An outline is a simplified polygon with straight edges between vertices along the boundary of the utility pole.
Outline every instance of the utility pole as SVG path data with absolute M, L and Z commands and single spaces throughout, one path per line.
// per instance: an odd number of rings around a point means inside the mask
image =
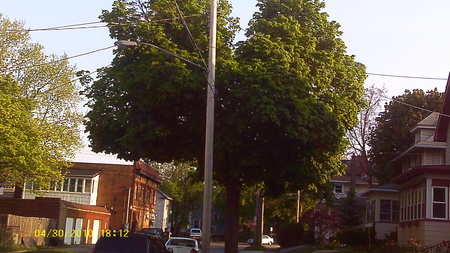
M 297 209 L 296 222 L 299 223 L 300 221 L 300 216 L 302 211 L 301 200 L 301 192 L 299 189 L 297 192 Z
M 208 76 L 207 99 L 206 118 L 205 149 L 204 181 L 204 198 L 203 202 L 202 235 L 202 253 L 210 253 L 211 225 L 212 199 L 212 189 L 213 167 L 213 147 L 214 125 L 215 82 L 216 49 L 217 18 L 217 0 L 211 0 L 210 17 L 210 32 L 208 68 L 207 74 Z
M 264 211 L 264 198 L 261 197 L 261 190 L 258 190 L 255 195 L 255 229 L 253 239 L 253 246 L 261 246 L 262 244 L 263 227 Z

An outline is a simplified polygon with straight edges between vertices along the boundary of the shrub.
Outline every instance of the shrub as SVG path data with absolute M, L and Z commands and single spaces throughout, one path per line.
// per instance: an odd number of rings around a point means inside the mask
M 284 248 L 293 246 L 301 244 L 303 240 L 304 236 L 304 230 L 302 225 L 298 223 L 287 223 L 281 225 L 277 232 L 277 241 L 280 246 Z
M 337 234 L 337 239 L 339 242 L 348 246 L 357 246 L 368 245 L 369 239 L 369 229 L 359 228 L 350 228 L 348 229 L 340 230 Z M 370 228 L 370 233 L 371 241 L 373 242 L 375 238 L 375 232 L 374 227 Z

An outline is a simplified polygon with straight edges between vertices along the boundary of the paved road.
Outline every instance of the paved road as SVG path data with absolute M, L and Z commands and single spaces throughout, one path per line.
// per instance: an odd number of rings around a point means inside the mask
M 66 248 L 65 249 L 65 250 L 73 252 L 82 253 L 91 253 L 93 248 L 93 245 L 72 245 Z M 210 246 L 211 246 L 211 248 L 210 253 L 223 253 L 224 251 L 224 243 L 222 242 L 212 242 Z M 249 246 L 247 243 L 240 243 L 238 246 L 238 250 L 241 251 L 245 248 Z M 273 249 L 275 249 L 279 247 L 278 245 L 273 245 L 271 246 L 265 246 L 265 247 Z

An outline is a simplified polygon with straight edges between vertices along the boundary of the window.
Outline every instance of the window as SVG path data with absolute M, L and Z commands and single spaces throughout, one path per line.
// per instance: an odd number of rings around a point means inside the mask
M 447 219 L 447 192 L 447 188 L 443 187 L 432 187 L 432 218 L 441 219 Z
M 381 199 L 380 202 L 380 221 L 389 222 L 394 222 L 399 221 L 399 212 L 400 208 L 399 201 L 393 200 L 385 200 Z
M 92 180 L 90 179 L 85 179 L 85 187 L 84 192 L 88 192 L 87 193 L 91 192 L 91 190 Z
M 423 219 L 424 217 L 424 188 L 419 188 L 403 193 L 400 197 L 400 212 L 399 216 L 401 221 L 407 221 L 412 220 Z M 392 218 L 395 219 L 395 217 Z M 397 203 L 392 203 L 395 204 Z
M 76 192 L 83 192 L 83 186 L 84 180 L 82 179 L 77 179 L 76 178 L 77 182 Z
M 380 200 L 380 221 L 391 221 L 391 201 L 389 200 Z
M 343 193 L 343 185 L 335 185 L 334 193 L 335 191 L 335 193 L 339 193 L 339 194 Z

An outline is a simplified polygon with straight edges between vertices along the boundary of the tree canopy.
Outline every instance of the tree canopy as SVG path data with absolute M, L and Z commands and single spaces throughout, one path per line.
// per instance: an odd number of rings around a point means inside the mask
M 36 166 L 32 166 L 29 160 L 30 167 L 23 167 L 24 163 L 20 164 L 14 164 L 10 171 L 2 171 L 0 181 L 21 184 L 26 180 L 35 180 L 44 184 L 51 179 L 58 180 L 57 175 L 62 176 L 59 172 L 66 162 L 81 145 L 81 139 L 79 135 L 79 126 L 82 122 L 82 118 L 78 110 L 80 99 L 78 86 L 72 80 L 75 76 L 75 69 L 69 64 L 66 56 L 46 55 L 43 51 L 43 46 L 30 42 L 30 34 L 23 29 L 23 23 L 18 21 L 11 21 L 0 13 L 0 81 L 9 87 L 4 95 L 12 96 L 17 100 L 27 101 L 31 105 L 23 108 L 22 114 L 28 112 L 33 118 L 24 117 L 24 121 L 28 121 L 27 127 L 22 128 L 23 136 L 34 137 L 27 142 L 16 142 L 15 146 L 22 144 L 26 146 L 16 146 L 17 149 L 30 149 L 30 155 L 34 154 L 35 148 L 41 148 L 40 155 L 36 154 L 33 159 Z M 14 136 L 14 131 L 6 131 L 3 137 L 13 142 L 20 135 Z M 13 123 L 11 118 L 7 117 L 2 122 L 5 126 Z M 13 157 L 3 156 L 2 159 L 10 159 Z M 17 176 L 11 175 L 12 171 L 17 172 Z M 10 110 L 21 111 L 14 107 Z M 6 109 L 2 108 L 4 114 Z
M 388 183 L 394 177 L 400 174 L 402 170 L 395 170 L 390 162 L 394 158 L 414 144 L 414 137 L 410 131 L 418 122 L 430 114 L 431 111 L 439 111 L 442 103 L 443 94 L 436 89 L 427 91 L 426 92 L 420 89 L 413 90 L 405 90 L 404 94 L 393 97 L 391 101 L 385 104 L 384 109 L 376 119 L 376 126 L 370 137 L 369 144 L 371 148 L 369 154 L 373 168 L 374 176 L 382 183 Z
M 338 23 L 328 20 L 328 15 L 322 11 L 324 3 L 314 0 L 290 1 L 260 0 L 258 4 L 259 10 L 254 16 L 246 33 L 247 39 L 233 46 L 233 39 L 238 27 L 235 19 L 230 17 L 231 7 L 227 1 L 219 1 L 218 43 L 217 48 L 216 104 L 214 150 L 214 178 L 225 187 L 228 208 L 226 252 L 234 252 L 237 247 L 237 235 L 240 192 L 243 186 L 264 182 L 266 194 L 278 195 L 289 189 L 313 189 L 344 169 L 341 158 L 348 145 L 345 134 L 357 121 L 357 114 L 364 103 L 362 98 L 365 67 L 346 54 Z M 184 160 L 197 160 L 202 169 L 204 146 L 206 91 L 206 76 L 203 70 L 143 44 L 133 48 L 116 51 L 112 65 L 101 70 L 99 78 L 86 90 L 91 110 L 87 115 L 87 131 L 94 151 L 118 154 L 119 157 L 131 160 L 146 158 L 159 161 Z M 176 6 L 173 1 L 142 1 L 116 0 L 111 11 L 104 11 L 101 18 L 111 26 L 111 37 L 118 39 L 132 39 L 138 42 L 151 43 L 194 62 L 202 62 L 207 54 L 209 1 L 184 1 Z

